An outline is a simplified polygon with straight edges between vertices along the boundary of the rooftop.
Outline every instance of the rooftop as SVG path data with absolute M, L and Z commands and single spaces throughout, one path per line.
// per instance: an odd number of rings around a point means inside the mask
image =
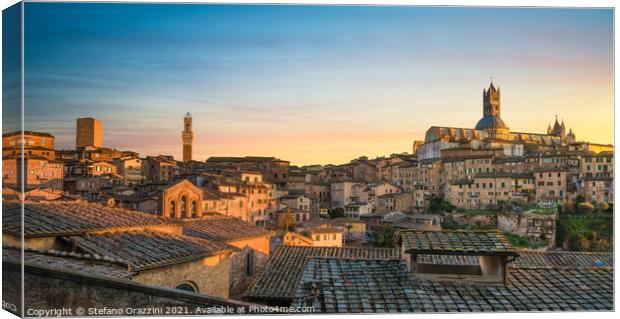
M 419 302 L 413 298 L 414 288 L 412 284 L 404 262 L 397 260 L 362 260 L 323 258 L 309 258 L 294 293 L 295 300 L 293 305 L 306 306 L 318 306 L 321 312 L 343 312 L 350 313 L 396 311 L 401 312 L 410 312 L 414 310 L 413 303 Z M 319 298 L 321 302 L 314 303 L 310 295 L 308 286 L 314 283 L 318 286 L 321 294 Z
M 308 197 L 308 195 L 304 193 L 290 193 L 286 195 L 281 197 L 280 199 L 296 199 L 300 197 Z
M 210 157 L 205 161 L 208 162 L 267 162 L 276 161 L 283 162 L 287 162 L 289 161 L 284 161 L 274 157 L 267 157 L 251 156 L 247 156 L 245 157 Z
M 471 284 L 452 282 L 434 282 L 415 279 L 409 276 L 406 264 L 402 261 L 394 260 L 353 260 L 329 258 L 310 258 L 297 285 L 292 306 L 301 306 L 314 305 L 319 312 L 494 312 L 521 311 L 562 311 L 613 310 L 613 271 L 609 269 L 550 269 L 524 268 L 510 269 L 507 286 Z M 314 302 L 312 295 L 312 286 L 319 289 L 318 300 Z
M 292 300 L 297 285 L 305 269 L 305 265 L 310 258 L 319 257 L 329 257 L 341 259 L 388 260 L 397 260 L 401 257 L 398 249 L 375 248 L 341 247 L 315 247 L 289 246 L 281 245 L 271 255 L 263 270 L 257 277 L 247 290 L 245 297 L 254 300 Z
M 404 247 L 404 251 L 408 253 L 423 254 L 467 255 L 493 255 L 518 256 L 517 252 L 511 246 L 500 232 L 492 231 L 488 232 L 484 231 L 430 231 L 413 230 L 401 232 L 400 236 Z
M 51 137 L 53 138 L 54 136 L 52 134 L 44 132 L 27 131 L 23 131 L 23 135 L 26 136 L 30 135 L 32 136 Z M 3 137 L 16 136 L 18 136 L 22 134 L 22 131 L 12 131 L 14 132 L 5 133 L 4 132 Z
M 506 265 L 511 268 L 543 268 L 566 269 L 593 268 L 613 268 L 613 253 L 585 252 L 549 252 L 527 251 L 519 251 L 519 257 L 514 261 Z M 418 256 L 418 262 L 424 264 L 464 265 L 478 265 L 479 261 L 477 256 L 467 255 L 428 255 L 422 254 Z
M 344 231 L 340 229 L 335 227 L 308 227 L 310 228 L 306 228 L 305 230 L 311 233 L 341 233 Z
M 569 268 L 573 269 L 580 268 L 590 268 L 594 267 L 613 268 L 614 262 L 614 258 L 613 253 L 585 252 L 538 252 L 534 251 L 528 252 L 519 252 L 520 256 L 513 262 L 508 264 L 509 267 L 518 268 L 553 268 L 557 269 L 562 268 Z
M 183 221 L 183 234 L 189 236 L 210 240 L 219 241 L 230 241 L 248 238 L 252 238 L 269 235 L 270 233 L 260 228 L 254 226 L 237 218 L 218 215 L 215 216 L 211 216 L 193 219 L 187 219 Z
M 116 278 L 131 278 L 135 273 L 127 269 L 127 265 L 119 261 L 110 258 L 106 258 L 96 255 L 72 253 L 56 251 L 41 251 L 29 249 L 25 249 L 24 254 L 24 260 L 25 264 L 41 264 L 55 269 L 76 271 L 88 274 L 93 274 Z M 20 249 L 7 247 L 2 247 L 3 262 L 5 260 L 21 263 L 21 253 Z
M 162 217 L 120 208 L 112 208 L 101 205 L 79 201 L 35 202 L 26 201 L 23 213 L 24 231 L 25 237 L 75 235 L 96 231 L 129 228 L 139 226 L 173 224 Z M 21 204 L 17 201 L 8 202 L 3 200 L 3 231 L 16 235 L 20 233 L 22 218 Z
M 83 251 L 124 261 L 134 270 L 139 270 L 152 268 L 195 260 L 223 253 L 237 251 L 235 247 L 219 242 L 213 241 L 182 235 L 178 235 L 162 232 L 147 231 L 129 232 L 112 233 L 65 237 Z

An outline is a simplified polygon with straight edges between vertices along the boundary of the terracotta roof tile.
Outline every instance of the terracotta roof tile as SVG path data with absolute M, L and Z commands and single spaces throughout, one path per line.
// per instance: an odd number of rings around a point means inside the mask
M 476 312 L 557 311 L 613 310 L 613 270 L 608 268 L 586 269 L 556 269 L 516 268 L 509 271 L 507 286 L 471 284 L 451 282 L 435 282 L 415 279 L 409 276 L 406 265 L 403 261 L 369 260 L 349 260 L 330 258 L 311 258 L 307 263 L 296 289 L 292 306 L 316 306 L 315 310 L 322 312 Z M 318 287 L 318 298 L 311 292 Z
M 487 255 L 518 255 L 502 234 L 496 231 L 433 231 L 411 230 L 401 232 L 401 236 L 403 243 L 404 251 L 413 253 L 424 254 Z
M 575 252 L 548 252 L 526 251 L 519 251 L 519 256 L 515 261 L 508 263 L 508 267 L 515 268 L 543 268 L 566 269 L 593 268 L 613 268 L 613 253 Z M 479 265 L 478 256 L 462 255 L 426 255 L 422 254 L 418 256 L 418 262 L 424 264 L 464 265 Z
M 535 252 L 519 252 L 520 256 L 513 262 L 508 264 L 509 267 L 520 268 L 574 268 L 585 268 L 602 267 L 613 268 L 614 263 L 613 258 L 614 258 L 613 253 L 579 252 Z
M 117 278 L 131 278 L 135 273 L 129 270 L 126 264 L 119 261 L 92 255 L 54 251 L 40 251 L 29 249 L 24 250 L 24 260 L 25 264 L 38 264 L 63 270 L 70 270 L 90 274 L 102 275 Z M 3 256 L 3 260 L 9 260 L 15 262 L 21 263 L 21 251 L 15 248 L 3 247 L 2 250 Z
M 46 202 L 27 202 L 25 204 L 23 219 L 24 225 L 24 235 L 28 237 L 41 236 L 75 235 L 98 230 L 126 228 L 138 226 L 160 225 L 173 223 L 161 217 L 120 208 L 111 208 L 97 204 L 78 201 Z M 3 231 L 19 235 L 22 218 L 20 204 L 16 202 L 3 202 Z
M 194 260 L 223 253 L 234 251 L 238 249 L 224 243 L 186 236 L 154 231 L 141 231 L 137 232 L 123 232 L 65 237 L 82 250 L 90 253 L 126 261 L 133 270 L 138 270 L 151 268 Z
M 184 235 L 218 241 L 228 241 L 247 238 L 251 238 L 263 236 L 270 234 L 269 232 L 241 220 L 237 218 L 224 216 L 210 216 L 196 219 L 187 219 L 183 221 L 183 231 Z
M 288 246 L 282 245 L 272 253 L 268 262 L 249 288 L 245 295 L 246 299 L 257 300 L 292 300 L 294 291 L 303 272 L 308 259 L 315 257 L 328 257 L 352 259 L 393 260 L 400 259 L 400 253 L 398 249 L 377 248 L 335 247 L 314 247 Z
M 360 260 L 325 258 L 309 258 L 306 266 L 295 290 L 295 305 L 315 306 L 315 310 L 320 310 L 324 312 L 356 313 L 381 312 L 411 312 L 415 310 L 414 305 L 417 301 L 413 297 L 414 287 L 408 274 L 406 264 L 399 260 Z M 314 298 L 309 293 L 309 288 L 312 284 L 320 290 L 320 298 Z

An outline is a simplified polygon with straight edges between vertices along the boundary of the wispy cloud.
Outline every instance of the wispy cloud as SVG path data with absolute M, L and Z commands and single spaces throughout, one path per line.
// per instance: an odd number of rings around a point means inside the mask
M 432 125 L 472 127 L 481 115 L 481 91 L 491 75 L 502 88 L 503 118 L 513 130 L 542 132 L 553 115 L 560 112 L 581 139 L 611 143 L 613 102 L 612 14 L 611 10 L 559 9 L 387 7 L 158 5 L 27 3 L 26 104 L 30 128 L 55 134 L 59 148 L 74 147 L 75 117 L 92 116 L 104 121 L 104 142 L 111 147 L 135 150 L 143 154 L 181 154 L 180 134 L 184 112 L 193 113 L 197 159 L 215 155 L 276 155 L 299 164 L 336 162 L 364 154 L 371 156 L 410 150 L 413 139 L 422 139 L 426 129 Z

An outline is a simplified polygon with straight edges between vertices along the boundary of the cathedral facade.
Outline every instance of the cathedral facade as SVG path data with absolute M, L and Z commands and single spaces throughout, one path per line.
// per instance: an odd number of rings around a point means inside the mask
M 576 143 L 574 132 L 570 128 L 567 135 L 564 123 L 558 123 L 557 116 L 553 127 L 549 124 L 546 134 L 517 132 L 510 131 L 501 117 L 501 96 L 500 89 L 495 87 L 492 82 L 488 89 L 483 89 L 483 116 L 476 124 L 474 128 L 461 128 L 432 126 L 426 131 L 424 143 L 417 148 L 418 160 L 441 158 L 441 151 L 445 149 L 461 148 L 478 149 L 491 149 L 502 150 L 505 156 L 522 156 L 529 152 L 537 152 L 555 149 Z

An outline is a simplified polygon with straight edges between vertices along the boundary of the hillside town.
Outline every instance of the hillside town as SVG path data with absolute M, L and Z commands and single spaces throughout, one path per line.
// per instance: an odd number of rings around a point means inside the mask
M 361 155 L 344 164 L 299 166 L 275 156 L 257 156 L 193 158 L 194 125 L 191 113 L 179 118 L 184 123 L 179 142 L 182 160 L 166 154 L 145 155 L 104 145 L 106 124 L 93 117 L 75 119 L 75 149 L 57 149 L 53 134 L 29 130 L 3 133 L 3 269 L 17 278 L 21 252 L 24 248 L 26 296 L 40 307 L 89 307 L 129 303 L 144 307 L 158 303 L 185 307 L 181 314 L 194 314 L 197 306 L 240 307 L 237 314 L 268 306 L 283 312 L 425 312 L 613 310 L 613 264 L 614 146 L 585 141 L 556 115 L 540 133 L 512 132 L 501 117 L 500 89 L 492 83 L 482 91 L 482 118 L 471 128 L 429 126 L 423 139 L 413 139 L 408 151 L 374 158 Z M 89 294 L 88 300 L 78 297 L 79 291 Z M 18 299 L 15 292 L 4 294 Z

